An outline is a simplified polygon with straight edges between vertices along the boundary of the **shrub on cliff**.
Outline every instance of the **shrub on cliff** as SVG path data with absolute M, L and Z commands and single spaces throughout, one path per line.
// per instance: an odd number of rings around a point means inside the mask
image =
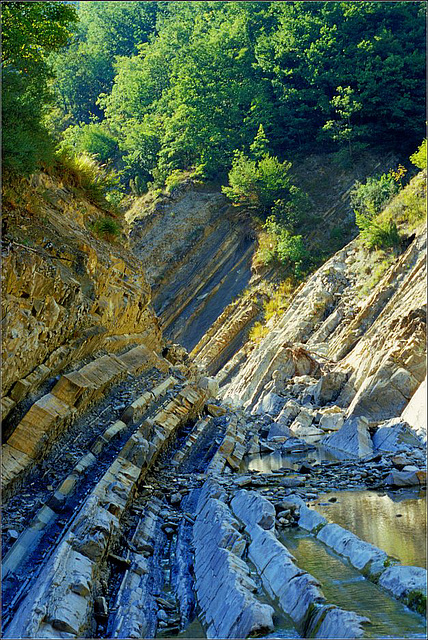
M 235 205 L 247 210 L 264 222 L 272 214 L 275 219 L 292 229 L 298 224 L 303 216 L 303 212 L 307 203 L 305 195 L 292 182 L 289 174 L 292 164 L 286 161 L 281 162 L 275 157 L 266 152 L 255 159 L 248 157 L 241 151 L 235 151 L 232 167 L 229 173 L 229 186 L 222 187 L 222 191 L 231 201 Z
M 415 153 L 410 156 L 410 160 L 414 165 L 420 169 L 427 169 L 427 139 L 425 139 L 419 147 Z

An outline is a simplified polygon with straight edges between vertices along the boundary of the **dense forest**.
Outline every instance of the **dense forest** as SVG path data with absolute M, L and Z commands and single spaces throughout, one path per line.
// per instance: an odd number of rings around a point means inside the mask
M 92 2 L 72 3 L 50 2 L 7 2 L 3 4 L 4 162 L 28 170 L 31 156 L 37 160 L 36 149 L 25 149 L 44 128 L 77 152 L 87 152 L 118 170 L 123 186 L 144 190 L 148 181 L 162 181 L 174 170 L 194 167 L 209 178 L 223 173 L 230 167 L 235 149 L 248 153 L 261 124 L 271 152 L 283 158 L 319 148 L 355 153 L 370 144 L 413 152 L 423 137 L 425 116 L 425 2 Z
M 339 166 L 351 163 L 366 149 L 397 153 L 405 159 L 421 145 L 425 127 L 425 2 L 109 2 L 3 2 L 3 161 L 5 171 L 28 175 L 39 166 L 60 163 L 84 174 L 97 172 L 98 192 L 102 190 L 112 205 L 117 205 L 125 194 L 141 195 L 149 189 L 175 185 L 184 174 L 224 183 L 223 190 L 233 203 L 255 214 L 273 237 L 280 238 L 286 255 L 304 256 L 299 227 L 305 207 L 305 195 L 290 180 L 291 161 L 321 151 L 333 154 Z

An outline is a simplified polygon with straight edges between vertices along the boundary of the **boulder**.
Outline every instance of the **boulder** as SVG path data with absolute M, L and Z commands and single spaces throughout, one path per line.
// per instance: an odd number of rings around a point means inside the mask
M 344 425 L 345 413 L 341 408 L 334 406 L 328 408 L 321 411 L 322 414 L 319 423 L 320 428 L 325 431 L 338 431 Z
M 427 380 L 426 379 L 422 382 L 410 400 L 407 406 L 401 414 L 401 418 L 408 423 L 421 439 L 422 441 L 426 442 L 427 438 Z
M 273 392 L 269 392 L 261 398 L 252 411 L 253 414 L 268 414 L 272 416 L 276 416 L 280 413 L 286 402 L 285 398 Z
M 369 429 L 369 423 L 364 417 L 355 417 L 347 420 L 339 431 L 330 435 L 326 436 L 322 439 L 322 445 L 345 452 L 354 457 L 363 457 L 373 453 L 373 443 L 370 436 Z
M 292 436 L 291 430 L 283 424 L 272 423 L 267 436 L 267 440 L 269 441 L 275 438 L 281 437 L 287 439 Z M 281 440 L 284 441 L 286 440 Z
M 404 444 L 405 445 L 420 447 L 421 443 L 414 432 L 410 428 L 408 424 L 399 418 L 393 418 L 395 419 L 388 420 L 381 424 L 373 435 L 373 446 L 376 451 L 394 452 L 402 449 Z
M 395 469 L 392 470 L 385 479 L 384 483 L 392 487 L 397 487 L 417 486 L 424 483 L 424 472 L 420 473 L 415 467 L 414 470 L 404 471 L 399 471 Z M 426 481 L 426 473 L 425 475 L 425 483 Z
M 219 386 L 218 382 L 215 378 L 211 377 L 203 376 L 198 382 L 198 386 L 202 389 L 207 390 L 209 397 L 214 398 L 218 397 L 219 390 Z
M 308 631 L 308 636 L 318 638 L 356 639 L 364 636 L 364 630 L 361 625 L 370 623 L 369 619 L 359 615 L 354 612 L 341 609 L 333 605 L 327 605 L 320 609 L 319 613 L 312 618 L 310 628 Z
M 311 532 L 318 531 L 324 526 L 327 525 L 328 520 L 316 511 L 305 506 L 300 506 L 300 516 L 298 521 L 298 525 L 304 529 Z
M 294 400 L 288 400 L 283 407 L 279 414 L 275 419 L 277 423 L 285 426 L 289 425 L 296 417 L 300 411 L 301 407 L 299 403 Z
M 383 572 L 379 579 L 379 584 L 391 593 L 397 598 L 402 599 L 408 598 L 412 593 L 416 595 L 418 594 L 426 596 L 427 588 L 427 573 L 426 569 L 420 567 L 396 565 L 388 568 Z

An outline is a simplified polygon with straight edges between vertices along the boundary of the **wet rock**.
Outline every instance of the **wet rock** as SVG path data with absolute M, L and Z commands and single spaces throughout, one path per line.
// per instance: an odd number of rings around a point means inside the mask
M 321 608 L 317 614 L 313 616 L 307 633 L 308 637 L 323 638 L 330 638 L 351 639 L 363 637 L 365 633 L 361 625 L 370 623 L 370 620 L 366 617 L 361 616 L 352 611 L 343 610 L 333 605 L 327 605 Z
M 94 607 L 96 614 L 100 615 L 101 616 L 108 616 L 108 608 L 106 599 L 103 595 L 94 599 Z
M 260 452 L 263 453 L 271 453 L 275 451 L 275 448 L 274 448 L 266 443 L 261 441 L 260 444 Z
M 238 523 L 224 503 L 219 500 L 208 497 L 216 484 L 207 482 L 204 486 L 199 497 L 196 521 L 194 527 L 195 569 L 197 598 L 206 620 L 208 638 L 242 638 L 267 632 L 273 630 L 273 609 L 268 605 L 260 603 L 252 594 L 258 589 L 250 576 L 250 571 L 246 563 L 231 550 L 245 540 L 238 530 Z
M 240 478 L 236 478 L 234 481 L 234 484 L 239 487 L 244 487 L 250 485 L 252 485 L 251 484 L 253 480 L 251 476 L 244 476 Z
M 338 553 L 348 558 L 352 565 L 360 571 L 364 570 L 374 576 L 384 570 L 386 562 L 388 558 L 387 554 L 373 545 L 364 541 L 360 540 L 357 536 L 336 524 L 326 524 L 317 534 L 317 538 L 333 549 Z
M 299 526 L 306 530 L 313 532 L 318 531 L 328 523 L 327 519 L 318 513 L 314 510 L 310 509 L 305 506 L 300 506 L 300 514 L 298 522 Z
M 417 486 L 424 483 L 423 473 L 420 475 L 416 467 L 412 470 L 406 471 L 405 470 L 401 471 L 395 470 L 395 469 L 388 474 L 384 480 L 384 483 L 392 487 L 396 487 Z M 426 482 L 426 474 L 425 476 L 425 484 Z
M 403 600 L 407 600 L 409 604 L 413 604 L 415 609 L 418 604 L 423 602 L 423 595 L 426 599 L 427 585 L 427 573 L 426 569 L 419 567 L 398 565 L 387 568 L 382 574 L 379 579 L 379 584 L 391 593 L 397 598 Z
M 13 542 L 17 540 L 19 536 L 19 533 L 14 529 L 6 529 L 5 532 L 7 534 L 8 538 L 9 541 L 13 543 Z

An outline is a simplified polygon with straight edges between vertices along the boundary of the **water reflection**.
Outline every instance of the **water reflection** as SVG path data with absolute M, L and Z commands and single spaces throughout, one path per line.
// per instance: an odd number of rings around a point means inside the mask
M 296 470 L 298 466 L 302 461 L 306 461 L 312 464 L 318 464 L 322 461 L 336 461 L 339 459 L 346 459 L 346 456 L 340 457 L 340 452 L 333 453 L 324 447 L 319 446 L 308 451 L 299 450 L 296 446 L 296 453 L 284 453 L 280 451 L 276 451 L 271 454 L 265 455 L 248 456 L 243 461 L 241 469 L 243 471 L 248 470 L 252 471 L 269 472 L 278 470 L 282 468 Z
M 298 565 L 307 571 L 320 581 L 324 595 L 328 601 L 348 610 L 352 610 L 371 619 L 371 625 L 365 626 L 365 638 L 425 638 L 425 622 L 422 617 L 406 608 L 402 603 L 391 598 L 376 585 L 364 579 L 361 574 L 348 564 L 343 562 L 320 542 L 302 531 L 288 529 L 281 535 L 281 540 L 289 549 L 295 557 Z
M 347 491 L 343 492 L 330 493 L 317 499 L 311 505 L 330 521 L 338 524 L 348 529 L 364 540 L 382 549 L 405 565 L 426 566 L 426 492 L 415 493 L 410 497 L 410 491 L 403 495 L 392 495 L 371 491 Z M 328 502 L 332 497 L 337 498 L 337 502 Z

